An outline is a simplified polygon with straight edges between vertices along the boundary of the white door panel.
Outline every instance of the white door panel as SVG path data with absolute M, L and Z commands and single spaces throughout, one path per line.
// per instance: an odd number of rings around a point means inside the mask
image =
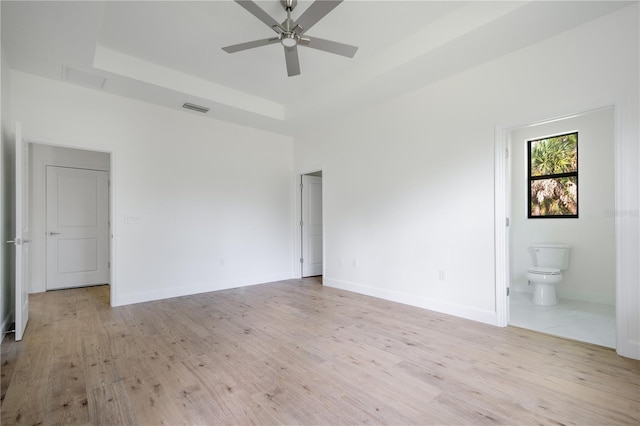
M 108 206 L 108 172 L 82 169 L 48 166 L 47 171 L 47 290 L 108 283 L 109 275 Z
M 58 239 L 58 240 L 58 253 L 63 253 L 62 257 L 59 254 L 58 273 L 63 274 L 87 272 L 97 271 L 99 263 L 98 256 L 99 252 L 98 247 L 98 238 L 84 239 L 77 238 L 73 239 Z
M 323 225 L 322 216 L 322 177 L 316 176 L 302 175 L 302 256 L 303 260 L 302 267 L 302 277 L 322 275 L 323 271 L 323 234 L 322 229 Z
M 29 187 L 28 174 L 29 144 L 22 140 L 22 124 L 17 121 L 15 129 L 15 236 L 12 242 L 15 246 L 15 340 L 20 341 L 23 337 L 29 317 L 29 290 L 30 253 L 29 249 L 31 240 L 29 218 Z

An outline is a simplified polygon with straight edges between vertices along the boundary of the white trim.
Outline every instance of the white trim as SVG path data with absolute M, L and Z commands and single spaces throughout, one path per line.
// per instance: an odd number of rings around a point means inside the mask
M 615 214 L 616 274 L 616 351 L 619 355 L 640 360 L 640 342 L 629 335 L 629 320 L 631 313 L 637 310 L 640 301 L 632 299 L 633 287 L 637 288 L 640 276 L 638 261 L 640 254 L 639 242 L 640 236 L 638 222 L 638 178 L 637 173 L 638 163 L 634 165 L 636 173 L 634 178 L 630 162 L 635 157 L 638 162 L 638 148 L 637 135 L 625 134 L 626 124 L 628 120 L 628 109 L 621 101 L 614 104 L 614 114 L 615 126 L 614 130 L 615 194 L 614 211 L 619 214 Z M 635 141 L 636 150 L 630 149 L 631 141 Z M 632 209 L 634 205 L 633 200 L 635 200 L 635 216 Z
M 323 277 L 323 284 L 327 286 L 390 301 L 455 316 L 492 325 L 496 325 L 497 318 L 495 312 L 477 309 L 466 306 L 453 304 L 433 299 L 417 297 L 413 294 L 402 293 L 394 291 L 341 280 Z
M 110 153 L 109 188 L 109 224 L 110 222 L 109 233 L 110 267 L 109 275 L 110 295 L 110 306 L 112 307 L 117 306 L 116 303 L 118 295 L 116 281 L 117 274 L 116 273 L 116 244 L 117 226 L 115 218 L 117 218 L 116 211 L 116 182 L 117 182 L 115 169 L 116 159 L 116 154 L 112 150 Z
M 509 274 L 507 237 L 508 229 L 506 225 L 506 220 L 508 213 L 507 172 L 507 164 L 509 160 L 507 157 L 507 129 L 495 126 L 495 166 L 494 170 L 495 178 L 494 194 L 495 198 L 494 228 L 495 236 L 495 283 L 496 325 L 502 327 L 508 326 L 508 302 L 507 291 Z

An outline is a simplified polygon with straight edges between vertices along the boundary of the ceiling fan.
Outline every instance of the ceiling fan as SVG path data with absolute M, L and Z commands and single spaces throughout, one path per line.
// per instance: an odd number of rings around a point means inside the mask
M 295 22 L 291 17 L 291 13 L 297 4 L 297 0 L 279 0 L 287 14 L 287 18 L 280 24 L 251 0 L 234 0 L 241 6 L 268 26 L 279 35 L 269 38 L 223 47 L 224 51 L 231 53 L 272 44 L 279 43 L 283 45 L 288 76 L 300 75 L 300 68 L 297 49 L 298 45 L 308 47 L 351 58 L 356 54 L 357 47 L 337 42 L 314 37 L 302 37 L 307 31 L 344 0 L 317 0 L 308 7 Z

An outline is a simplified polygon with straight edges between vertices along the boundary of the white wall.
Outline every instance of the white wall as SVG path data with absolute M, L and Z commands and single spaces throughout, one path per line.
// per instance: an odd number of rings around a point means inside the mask
M 289 278 L 292 274 L 292 150 L 292 140 L 286 137 L 200 117 L 194 113 L 176 111 L 18 72 L 11 71 L 12 112 L 15 120 L 22 121 L 26 141 L 44 144 L 50 144 L 111 153 L 113 255 L 112 264 L 113 304 L 118 305 Z M 135 218 L 133 225 L 125 223 L 125 217 Z
M 0 200 L 0 249 L 0 331 L 6 331 L 11 323 L 13 312 L 13 294 L 12 290 L 13 274 L 13 247 L 3 242 L 14 238 L 13 227 L 14 223 L 13 216 L 14 195 L 13 184 L 14 180 L 13 175 L 14 171 L 12 160 L 14 153 L 13 146 L 10 105 L 10 72 L 4 49 L 2 47 L 0 59 L 0 96 L 1 100 L 0 109 L 0 189 L 1 193 Z
M 508 127 L 581 112 L 619 102 L 624 108 L 625 117 L 616 131 L 621 145 L 630 155 L 617 164 L 630 179 L 621 183 L 620 192 L 631 213 L 622 227 L 633 239 L 625 247 L 631 257 L 638 256 L 637 188 L 628 186 L 638 180 L 638 4 L 489 63 L 362 111 L 357 111 L 321 131 L 296 138 L 295 153 L 295 170 L 300 173 L 315 169 L 323 169 L 325 245 L 325 284 L 496 324 L 494 217 L 494 128 L 499 125 Z M 635 346 L 640 340 L 638 309 L 639 299 L 631 294 L 629 305 L 625 308 L 628 333 L 622 337 Z M 635 262 L 626 277 L 624 286 L 632 293 L 637 286 L 638 268 Z M 447 281 L 439 280 L 439 270 L 446 271 Z M 353 266 L 352 259 L 358 259 L 358 266 Z
M 612 107 L 579 116 L 534 126 L 511 130 L 511 168 L 512 174 L 510 267 L 512 288 L 517 291 L 532 292 L 532 286 L 528 285 L 526 271 L 534 263 L 529 248 L 532 244 L 544 242 L 565 243 L 571 245 L 570 268 L 563 272 L 563 282 L 556 286 L 557 295 L 562 298 L 615 305 L 615 226 L 613 213 L 615 209 L 614 158 L 614 111 Z M 573 132 L 578 130 L 578 189 L 579 219 L 527 219 L 528 192 L 527 171 L 527 141 L 547 136 Z
M 30 218 L 32 234 L 32 239 L 30 251 L 30 293 L 46 292 L 46 244 L 47 240 L 46 229 L 46 169 L 48 165 L 89 169 L 106 171 L 110 171 L 110 157 L 108 153 L 74 149 L 48 145 L 32 144 L 30 151 Z

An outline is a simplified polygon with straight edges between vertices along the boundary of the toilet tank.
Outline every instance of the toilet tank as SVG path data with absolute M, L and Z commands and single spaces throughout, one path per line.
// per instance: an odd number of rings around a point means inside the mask
M 555 244 L 549 243 L 547 244 L 535 244 L 531 247 L 533 254 L 535 266 L 540 267 L 557 268 L 563 270 L 568 269 L 569 265 L 570 246 L 563 244 Z

